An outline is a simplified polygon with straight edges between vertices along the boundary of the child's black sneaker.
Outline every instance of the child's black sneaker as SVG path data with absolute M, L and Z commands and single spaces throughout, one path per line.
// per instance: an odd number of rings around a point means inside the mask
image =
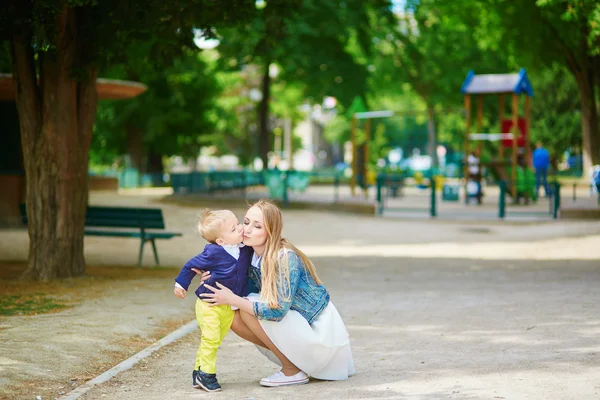
M 193 388 L 201 388 L 209 392 L 221 391 L 222 389 L 216 378 L 216 374 L 212 374 L 206 373 L 200 370 L 194 370 L 192 374 L 193 380 Z
M 192 384 L 194 388 L 200 388 L 198 373 L 198 370 L 194 370 L 192 373 Z

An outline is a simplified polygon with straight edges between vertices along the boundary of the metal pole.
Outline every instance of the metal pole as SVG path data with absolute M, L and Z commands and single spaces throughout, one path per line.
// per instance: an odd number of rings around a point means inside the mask
M 287 160 L 289 165 L 288 169 L 291 170 L 293 169 L 292 141 L 292 122 L 290 118 L 286 118 L 284 125 L 284 156 L 283 158 Z
M 352 155 L 352 161 L 351 190 L 351 194 L 353 198 L 356 194 L 355 192 L 357 183 L 358 163 L 357 156 L 358 158 L 358 152 L 356 140 L 357 118 L 353 115 L 351 123 L 351 133 Z
M 283 202 L 284 208 L 287 208 L 289 204 L 288 191 L 288 171 L 284 171 L 283 173 L 282 171 L 283 177 L 283 184 L 284 188 L 283 193 Z
M 334 183 L 334 202 L 336 202 L 336 204 L 339 200 L 339 194 L 340 176 L 340 172 L 338 171 L 335 172 Z
M 365 123 L 365 141 L 363 147 L 363 163 L 362 168 L 363 180 L 363 184 L 364 198 L 367 199 L 368 197 L 368 178 L 367 180 L 368 175 L 369 157 L 369 147 L 371 139 L 371 119 L 367 119 Z
M 436 188 L 435 181 L 432 173 L 430 178 L 431 192 L 431 200 L 430 215 L 431 217 L 435 217 L 437 216 L 436 203 Z
M 382 195 L 381 193 L 382 189 L 382 182 L 383 178 L 382 174 L 378 174 L 376 180 L 376 195 L 377 205 L 378 215 L 381 215 L 383 210 Z
M 499 128 L 498 132 L 502 133 L 506 133 L 508 132 L 503 132 L 502 126 L 502 122 L 504 118 L 504 110 L 505 106 L 504 95 L 500 93 L 499 98 Z M 499 143 L 499 158 L 501 162 L 504 162 L 504 144 L 502 140 L 500 140 Z M 504 164 L 501 164 L 501 167 L 504 168 Z
M 247 173 L 244 169 L 242 172 L 241 170 L 241 175 L 242 197 L 245 198 L 246 198 L 247 192 L 247 188 L 248 184 L 247 179 Z
M 466 113 L 465 117 L 466 121 L 466 128 L 464 142 L 464 161 L 463 170 L 464 178 L 465 194 L 467 194 L 465 197 L 465 204 L 469 204 L 467 187 L 469 179 L 469 170 L 468 159 L 470 148 L 469 138 L 471 123 L 471 98 L 469 94 L 465 94 L 464 101 Z
M 517 94 L 513 94 L 512 99 L 512 129 L 513 133 L 512 152 L 512 159 L 511 163 L 512 167 L 511 174 L 512 185 L 511 187 L 512 191 L 512 195 L 513 201 L 517 198 L 517 180 L 518 142 L 519 135 L 518 122 L 518 98 Z
M 555 182 L 554 193 L 554 201 L 553 218 L 556 219 L 558 218 L 560 207 L 560 186 L 559 182 Z
M 498 216 L 500 219 L 504 219 L 506 214 L 506 184 L 504 180 L 501 180 L 499 183 L 500 192 L 499 205 L 499 211 Z

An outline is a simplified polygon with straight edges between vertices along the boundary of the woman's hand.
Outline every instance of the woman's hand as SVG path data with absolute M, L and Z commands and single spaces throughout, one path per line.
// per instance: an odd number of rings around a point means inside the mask
M 204 293 L 200 294 L 204 301 L 210 303 L 211 306 L 218 305 L 235 305 L 237 299 L 240 299 L 239 296 L 235 295 L 231 290 L 218 282 L 216 284 L 217 288 L 216 288 L 207 284 L 204 286 L 210 290 L 214 293 Z
M 201 283 L 201 285 L 210 278 L 211 275 L 209 271 L 205 271 L 194 268 L 190 268 L 197 274 L 200 275 Z

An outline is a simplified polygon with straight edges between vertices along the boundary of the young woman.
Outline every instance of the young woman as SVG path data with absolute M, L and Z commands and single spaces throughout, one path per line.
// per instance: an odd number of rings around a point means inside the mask
M 314 266 L 305 254 L 281 236 L 283 224 L 281 212 L 277 206 L 267 200 L 260 200 L 249 208 L 244 219 L 244 244 L 253 248 L 254 254 L 248 274 L 260 293 L 252 293 L 247 297 L 236 296 L 232 291 L 220 284 L 215 287 L 206 285 L 213 293 L 202 294 L 204 300 L 215 305 L 227 304 L 238 308 L 231 329 L 239 336 L 257 345 L 260 351 L 273 361 L 282 366 L 281 370 L 259 382 L 264 386 L 281 386 L 307 383 L 309 376 L 326 380 L 343 380 L 355 372 L 348 333 L 339 313 L 330 300 L 330 295 L 318 277 Z

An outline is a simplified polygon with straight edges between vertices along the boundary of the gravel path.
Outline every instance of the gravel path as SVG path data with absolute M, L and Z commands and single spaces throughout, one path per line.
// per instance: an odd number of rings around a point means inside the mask
M 219 354 L 218 373 L 224 392 L 211 395 L 192 388 L 190 377 L 198 341 L 197 332 L 128 371 L 89 392 L 83 399 L 179 399 L 194 398 L 261 399 L 348 399 L 369 398 L 392 399 L 591 399 L 600 397 L 600 365 L 599 361 L 600 307 L 600 267 L 597 262 L 518 261 L 510 264 L 500 261 L 487 261 L 390 258 L 360 258 L 314 257 L 315 262 L 349 328 L 358 373 L 347 381 L 339 382 L 312 381 L 309 385 L 285 388 L 261 388 L 258 379 L 275 371 L 276 367 L 260 355 L 256 349 L 230 333 L 226 339 Z

